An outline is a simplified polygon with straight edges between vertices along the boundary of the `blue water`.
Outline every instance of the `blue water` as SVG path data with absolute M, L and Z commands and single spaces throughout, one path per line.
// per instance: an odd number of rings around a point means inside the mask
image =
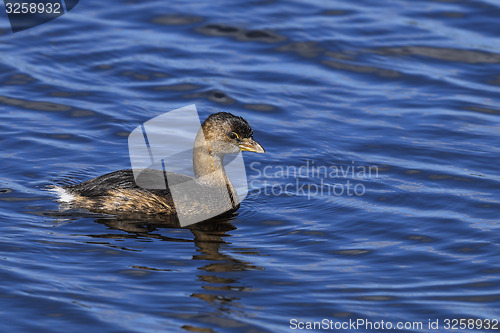
M 499 171 L 500 5 L 496 0 L 404 1 L 164 1 L 109 1 L 83 0 L 70 12 L 52 22 L 12 35 L 4 9 L 0 10 L 0 308 L 2 332 L 293 332 L 289 321 L 356 320 L 423 323 L 423 328 L 393 329 L 402 332 L 438 332 L 427 325 L 438 320 L 442 332 L 447 318 L 500 319 L 500 178 Z M 130 168 L 126 137 L 136 126 L 162 113 L 194 103 L 203 118 L 215 111 L 227 111 L 245 117 L 254 128 L 254 137 L 268 150 L 266 155 L 244 153 L 251 191 L 234 219 L 209 227 L 172 228 L 77 212 L 62 212 L 46 186 L 62 180 L 84 180 L 118 169 Z M 361 327 L 355 332 L 373 332 L 377 330 Z

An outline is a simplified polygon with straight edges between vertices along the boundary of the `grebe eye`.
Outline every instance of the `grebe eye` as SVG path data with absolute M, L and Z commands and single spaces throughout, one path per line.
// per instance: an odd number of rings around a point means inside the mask
M 235 132 L 229 132 L 228 135 L 231 139 L 239 139 L 239 137 L 237 133 Z

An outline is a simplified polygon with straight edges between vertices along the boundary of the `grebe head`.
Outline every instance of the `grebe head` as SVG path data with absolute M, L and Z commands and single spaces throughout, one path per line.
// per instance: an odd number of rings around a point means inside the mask
M 264 148 L 257 142 L 253 138 L 253 130 L 244 118 L 225 112 L 221 112 L 210 115 L 203 123 L 202 127 L 205 139 L 209 146 L 212 154 L 221 155 L 238 153 L 240 151 L 247 151 L 259 153 L 265 153 Z

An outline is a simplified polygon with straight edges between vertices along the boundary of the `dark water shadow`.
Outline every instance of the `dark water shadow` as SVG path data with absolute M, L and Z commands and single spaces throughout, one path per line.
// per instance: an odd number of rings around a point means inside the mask
M 249 30 L 224 24 L 212 23 L 196 28 L 196 32 L 209 36 L 216 37 L 232 37 L 239 41 L 249 41 L 267 43 L 278 43 L 286 40 L 286 37 L 277 33 L 273 31 L 267 30 Z

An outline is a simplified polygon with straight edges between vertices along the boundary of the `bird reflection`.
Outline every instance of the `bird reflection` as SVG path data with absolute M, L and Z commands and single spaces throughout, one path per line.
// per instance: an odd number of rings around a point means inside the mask
M 190 225 L 185 227 L 180 226 L 177 219 L 165 220 L 164 216 L 161 221 L 153 218 L 135 218 L 131 216 L 127 218 L 106 217 L 96 218 L 95 222 L 105 225 L 109 228 L 126 232 L 126 234 L 109 234 L 87 235 L 93 238 L 148 238 L 174 242 L 194 242 L 197 253 L 191 257 L 203 264 L 197 268 L 205 273 L 196 276 L 201 283 L 201 288 L 207 292 L 192 293 L 191 296 L 216 306 L 219 311 L 227 312 L 234 311 L 235 304 L 240 298 L 238 292 L 250 292 L 251 288 L 241 285 L 237 274 L 231 272 L 237 272 L 263 269 L 250 263 L 220 252 L 221 245 L 230 243 L 224 240 L 232 236 L 230 232 L 237 229 L 231 222 L 237 215 L 235 214 L 226 217 Z M 194 236 L 192 240 L 185 238 L 166 236 L 160 230 L 165 228 L 170 229 L 189 229 Z

